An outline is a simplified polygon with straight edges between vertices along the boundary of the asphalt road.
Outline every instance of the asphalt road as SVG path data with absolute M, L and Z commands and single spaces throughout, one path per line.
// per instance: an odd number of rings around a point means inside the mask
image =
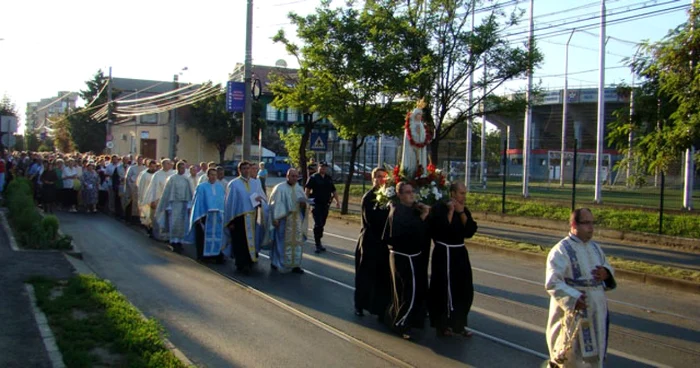
M 543 287 L 544 265 L 480 250 L 471 252 L 477 294 L 469 323 L 477 335 L 470 339 L 437 339 L 430 328 L 418 333 L 414 342 L 404 341 L 391 333 L 371 316 L 357 317 L 352 313 L 355 238 L 359 230 L 356 224 L 330 219 L 324 241 L 330 251 L 319 256 L 312 253 L 313 246 L 307 245 L 303 265 L 307 271 L 305 275 L 271 273 L 267 259 L 262 258 L 251 276 L 240 276 L 230 266 L 202 265 L 193 261 L 192 246 L 183 257 L 169 252 L 166 245 L 146 238 L 141 231 L 106 216 L 60 213 L 63 232 L 73 236 L 83 251 L 85 261 L 100 276 L 108 279 L 149 317 L 154 317 L 164 325 L 173 343 L 198 365 L 209 367 L 265 366 L 316 367 L 344 366 L 353 367 L 407 366 L 430 367 L 475 366 L 539 367 L 547 352 L 544 336 L 548 299 Z M 700 358 L 700 296 L 621 280 L 617 290 L 610 293 L 611 327 L 609 367 L 674 366 L 695 366 Z

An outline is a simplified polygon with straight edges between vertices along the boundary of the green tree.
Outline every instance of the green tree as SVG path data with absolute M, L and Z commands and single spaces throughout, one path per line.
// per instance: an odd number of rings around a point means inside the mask
M 671 164 L 675 163 L 682 152 L 694 145 L 700 144 L 700 81 L 695 77 L 700 59 L 700 33 L 698 20 L 700 1 L 696 0 L 689 14 L 689 20 L 669 32 L 665 38 L 657 42 L 645 42 L 641 43 L 635 56 L 627 61 L 632 70 L 641 80 L 640 86 L 634 88 L 634 114 L 630 117 L 628 108 L 620 109 L 614 113 L 616 119 L 610 126 L 608 137 L 610 144 L 620 150 L 627 156 L 618 167 L 626 168 L 628 164 L 638 168 L 638 172 L 630 180 L 637 185 L 639 176 L 644 173 L 666 172 Z M 626 95 L 633 91 L 627 86 L 620 86 L 619 92 Z M 633 136 L 632 146 L 628 145 L 630 132 Z
M 24 141 L 26 148 L 27 151 L 38 151 L 41 144 L 41 141 L 39 140 L 38 133 L 34 130 L 30 130 L 25 132 Z
M 524 12 L 518 9 L 506 14 L 502 7 L 486 6 L 481 13 L 488 12 L 482 19 L 480 24 L 475 24 L 473 33 L 471 28 L 472 2 L 478 11 L 491 2 L 483 0 L 421 0 L 407 1 L 402 13 L 396 17 L 404 20 L 413 27 L 412 34 L 419 35 L 407 53 L 412 56 L 411 71 L 417 84 L 411 90 L 411 96 L 417 99 L 425 97 L 428 102 L 427 111 L 435 112 L 424 116 L 433 131 L 433 140 L 430 147 L 430 156 L 433 162 L 438 162 L 438 150 L 441 139 L 446 138 L 455 126 L 475 116 L 496 112 L 523 111 L 526 104 L 522 98 L 513 100 L 496 97 L 493 92 L 508 81 L 525 75 L 530 65 L 534 68 L 544 59 L 534 43 L 529 53 L 527 47 L 519 46 L 503 37 L 509 27 L 517 25 L 521 20 Z M 472 90 L 475 96 L 473 103 L 469 104 L 469 80 L 472 75 L 478 76 Z M 381 0 L 382 4 L 396 4 L 397 0 Z
M 221 93 L 194 103 L 191 106 L 193 119 L 186 121 L 186 126 L 197 131 L 204 136 L 206 140 L 214 145 L 219 153 L 221 163 L 225 160 L 225 151 L 230 145 L 234 143 L 236 136 L 241 134 L 242 124 L 242 113 L 237 113 L 233 114 L 226 111 L 226 99 L 225 92 L 221 85 L 217 83 L 216 87 L 220 89 Z M 253 132 L 264 127 L 264 121 L 261 116 L 261 107 L 259 103 L 253 102 L 252 121 Z
M 70 132 L 71 128 L 70 122 L 68 117 L 68 113 L 61 116 L 57 116 L 55 121 L 52 125 L 53 131 L 53 146 L 57 148 L 61 152 L 71 152 L 75 150 L 75 147 L 73 143 L 73 139 Z
M 372 1 L 367 2 L 361 10 L 354 9 L 352 1 L 347 2 L 346 7 L 331 9 L 329 1 L 323 1 L 314 14 L 304 17 L 291 13 L 289 18 L 297 28 L 297 36 L 303 43 L 301 49 L 293 44 L 280 32 L 276 40 L 284 43 L 288 50 L 294 50 L 302 66 L 301 79 L 305 84 L 298 85 L 293 90 L 299 97 L 304 96 L 307 104 L 301 103 L 296 106 L 304 108 L 311 102 L 314 110 L 321 116 L 327 116 L 338 131 L 340 136 L 350 142 L 350 171 L 346 181 L 342 212 L 347 213 L 350 184 L 353 174 L 357 153 L 364 143 L 365 137 L 382 133 L 399 133 L 404 115 L 405 105 L 394 103 L 394 99 L 406 90 L 406 64 L 408 59 L 404 53 L 402 25 L 393 18 L 393 13 L 398 7 L 383 7 Z M 283 101 L 285 91 L 280 91 L 279 101 Z M 306 142 L 302 134 L 302 145 Z
M 306 155 L 304 160 L 301 160 L 299 156 L 299 148 L 302 142 L 302 138 L 301 127 L 295 127 L 288 130 L 286 133 L 281 130 L 278 131 L 279 136 L 286 148 L 288 153 L 289 159 L 291 163 L 297 163 L 302 161 L 307 162 L 311 159 L 314 155 L 313 151 L 305 151 Z
M 8 116 L 19 117 L 16 107 L 14 103 L 9 96 L 5 94 L 0 101 L 0 116 Z M 0 141 L 0 152 L 4 151 L 4 146 Z M 0 137 L 6 133 L 0 133 Z
M 103 71 L 98 69 L 91 80 L 86 81 L 86 89 L 80 91 L 80 97 L 89 103 L 84 107 L 78 108 L 71 112 L 67 117 L 70 127 L 69 132 L 74 144 L 75 148 L 82 152 L 101 152 L 104 150 L 106 138 L 106 121 L 97 120 L 92 116 L 97 109 L 105 107 L 108 103 L 108 98 L 107 94 L 103 88 L 106 81 Z M 119 95 L 119 90 L 113 90 L 113 99 Z M 114 122 L 114 116 L 110 119 Z

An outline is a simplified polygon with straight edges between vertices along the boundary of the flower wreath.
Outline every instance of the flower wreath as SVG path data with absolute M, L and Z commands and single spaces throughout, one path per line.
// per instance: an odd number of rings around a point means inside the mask
M 424 123 L 423 123 L 426 135 L 424 143 L 418 143 L 414 141 L 411 131 L 410 126 L 410 122 L 411 112 L 409 111 L 406 117 L 405 122 L 405 128 L 409 142 L 411 146 L 419 148 L 423 148 L 430 144 L 432 138 L 432 134 L 430 130 L 426 128 Z

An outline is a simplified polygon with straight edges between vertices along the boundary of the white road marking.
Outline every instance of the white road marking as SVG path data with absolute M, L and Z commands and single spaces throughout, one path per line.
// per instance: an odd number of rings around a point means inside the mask
M 662 315 L 665 315 L 688 320 L 700 323 L 700 319 L 679 314 L 665 311 L 645 306 L 621 301 L 609 298 L 608 301 L 610 303 L 622 305 L 632 308 L 639 309 L 644 311 Z M 535 281 L 522 278 L 497 272 L 475 267 L 472 267 L 472 270 L 518 281 L 538 286 L 544 286 L 544 281 Z M 355 242 L 358 240 L 333 233 L 324 232 L 324 235 L 328 235 L 334 237 Z M 328 252 L 354 259 L 353 255 L 338 252 L 330 251 Z

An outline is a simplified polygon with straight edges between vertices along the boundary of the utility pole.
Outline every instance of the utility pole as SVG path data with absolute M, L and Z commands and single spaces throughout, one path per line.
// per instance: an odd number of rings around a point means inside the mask
M 561 142 L 560 165 L 560 187 L 564 187 L 564 169 L 566 142 L 566 134 L 568 111 L 568 69 L 569 47 L 570 42 L 575 32 L 575 28 L 571 33 L 568 39 L 566 44 L 565 59 L 565 73 L 564 88 L 562 106 L 563 104 L 562 121 L 562 138 Z
M 469 117 L 467 123 L 466 131 L 465 170 L 465 185 L 467 193 L 470 191 L 470 176 L 471 162 L 472 140 L 473 109 L 473 99 L 474 77 L 475 61 L 471 68 L 471 73 L 469 83 L 469 93 L 468 97 L 469 109 Z M 473 34 L 475 27 L 475 6 L 476 0 L 472 0 L 471 13 L 471 31 Z M 472 53 L 469 57 L 473 57 Z
M 484 81 L 482 103 L 482 122 L 481 131 L 480 170 L 480 181 L 484 189 L 486 189 L 486 178 L 485 167 L 486 159 L 485 161 L 486 151 L 486 124 L 487 120 L 486 109 L 485 102 L 486 104 L 486 97 L 488 86 L 487 60 L 485 58 L 484 67 Z
M 529 163 L 530 157 L 530 150 L 532 111 L 533 66 L 532 59 L 534 48 L 534 0 L 530 0 L 530 26 L 528 48 L 529 48 L 528 77 L 528 88 L 526 93 L 527 107 L 524 125 L 524 134 L 522 158 L 523 158 L 523 183 L 522 194 L 524 198 L 529 198 L 529 175 L 530 167 Z
M 694 161 L 695 148 L 693 145 L 685 151 L 685 167 L 684 174 L 685 178 L 684 182 L 683 209 L 690 211 L 693 209 L 693 194 L 695 166 Z M 695 79 L 694 74 L 695 63 L 694 62 L 695 55 L 693 55 L 692 46 L 694 45 L 693 40 L 694 35 L 696 18 L 698 14 L 698 10 L 696 7 L 696 1 L 691 0 L 692 6 L 690 14 L 691 34 L 690 45 L 691 43 L 690 60 L 689 65 L 690 69 L 691 81 Z
M 170 141 L 170 149 L 169 155 L 171 160 L 177 156 L 177 123 L 176 118 L 177 108 L 173 108 L 171 111 L 171 118 Z M 178 74 L 174 74 L 173 79 L 173 90 L 177 90 L 179 87 L 178 78 L 179 80 Z
M 635 73 L 632 73 L 632 79 L 630 93 L 629 122 L 628 145 L 627 161 L 626 174 L 626 187 L 629 188 L 631 183 L 630 182 L 632 162 L 632 156 L 634 137 L 633 123 L 634 107 L 634 99 L 635 77 Z M 633 58 L 633 65 L 635 62 Z
M 245 90 L 244 109 L 244 116 L 242 138 L 242 160 L 246 160 L 250 159 L 250 148 L 252 141 L 252 137 L 251 133 L 252 127 L 252 101 L 251 92 L 252 70 L 252 38 L 253 6 L 253 0 L 247 0 L 247 6 L 246 29 L 246 41 L 244 75 Z
M 106 142 L 113 142 L 112 131 L 112 122 L 113 124 L 112 117 L 113 100 L 112 93 L 112 66 L 109 67 L 108 82 L 107 80 L 108 86 L 107 91 L 108 95 L 107 114 L 107 130 L 106 128 L 107 133 Z M 109 154 L 111 154 L 113 149 L 107 148 Z
M 606 37 L 606 13 L 605 0 L 601 0 L 601 5 L 599 51 L 599 70 L 598 93 L 597 135 L 596 156 L 595 194 L 594 202 L 597 204 L 602 204 L 602 174 L 601 176 L 603 149 L 605 120 L 605 59 Z

